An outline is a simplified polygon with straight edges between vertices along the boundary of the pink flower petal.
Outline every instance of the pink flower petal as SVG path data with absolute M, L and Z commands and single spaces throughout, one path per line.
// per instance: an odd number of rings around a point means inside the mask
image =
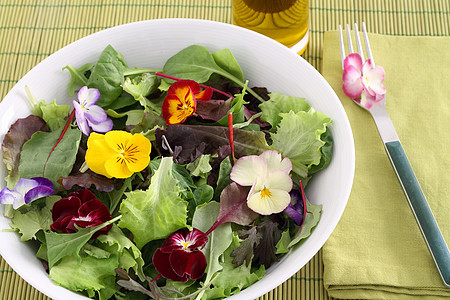
M 386 93 L 386 89 L 382 82 L 384 81 L 385 75 L 384 69 L 380 66 L 376 66 L 376 67 L 371 69 L 365 76 L 367 77 L 369 83 L 369 87 L 377 94 L 381 95 Z
M 359 104 L 363 107 L 367 109 L 370 109 L 376 101 L 376 96 L 374 96 L 370 95 L 365 92 L 364 91 L 361 95 L 360 103 Z
M 351 98 L 355 98 L 360 96 L 362 92 L 363 88 L 363 85 L 361 79 L 361 75 L 359 71 L 355 68 L 352 66 L 347 67 L 349 68 L 344 69 L 343 76 L 343 90 L 346 95 Z
M 349 67 L 351 66 L 353 67 L 361 73 L 363 63 L 362 60 L 361 56 L 357 53 L 351 53 L 345 58 L 344 63 L 344 70 Z

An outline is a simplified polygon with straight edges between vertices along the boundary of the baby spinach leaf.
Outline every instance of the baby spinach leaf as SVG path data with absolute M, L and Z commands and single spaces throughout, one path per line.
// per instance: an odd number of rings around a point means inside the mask
M 97 61 L 87 82 L 87 86 L 90 88 L 97 88 L 100 92 L 100 98 L 96 105 L 103 107 L 109 105 L 119 97 L 123 90 L 122 85 L 124 81 L 124 70 L 127 66 L 125 59 L 122 54 L 118 52 L 109 44 L 100 55 L 98 61 Z
M 19 171 L 20 177 L 24 178 L 41 177 L 45 177 L 52 181 L 57 187 L 59 177 L 67 177 L 70 173 L 75 162 L 81 138 L 81 130 L 68 128 L 63 138 L 58 144 L 49 158 L 49 154 L 56 143 L 61 134 L 61 130 L 49 132 L 36 132 L 23 146 L 20 160 Z
M 241 81 L 244 82 L 244 75 L 242 70 L 232 53 L 229 49 L 222 49 L 217 51 L 212 54 L 215 62 L 219 66 L 224 70 L 225 70 Z

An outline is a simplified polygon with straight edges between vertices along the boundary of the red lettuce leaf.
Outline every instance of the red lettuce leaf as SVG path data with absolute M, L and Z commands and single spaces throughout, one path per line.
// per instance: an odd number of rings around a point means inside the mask
M 252 259 L 253 254 L 255 246 L 259 244 L 262 238 L 262 234 L 258 230 L 256 226 L 252 226 L 249 230 L 244 230 L 240 231 L 239 236 L 241 239 L 245 239 L 241 243 L 239 247 L 235 248 L 229 256 L 233 257 L 232 263 L 237 267 L 241 266 L 245 262 L 246 266 L 248 267 Z
M 40 131 L 50 131 L 43 119 L 34 115 L 29 115 L 28 117 L 19 119 L 13 124 L 11 126 L 4 138 L 2 145 L 3 155 L 3 161 L 5 164 L 8 171 L 8 176 L 4 179 L 7 181 L 7 185 L 12 188 L 12 187 L 19 178 L 18 177 L 21 150 L 24 143 L 28 141 L 35 132 Z
M 66 190 L 70 190 L 76 185 L 85 188 L 89 189 L 93 185 L 95 186 L 96 190 L 104 192 L 110 192 L 114 190 L 114 181 L 103 176 L 95 173 L 89 170 L 87 172 L 74 174 L 67 177 L 61 177 L 58 181 L 64 188 Z
M 258 266 L 263 265 L 268 269 L 273 262 L 277 261 L 276 252 L 276 245 L 281 237 L 282 231 L 280 230 L 278 222 L 275 221 L 269 218 L 265 218 L 258 226 L 258 230 L 261 232 L 263 238 L 259 241 L 261 242 L 255 246 L 253 262 Z
M 156 129 L 156 141 L 162 155 L 167 156 L 172 155 L 177 163 L 183 164 L 191 162 L 193 158 L 197 158 L 199 154 L 215 154 L 221 146 L 229 145 L 229 133 L 227 127 L 215 126 L 193 125 L 184 125 L 176 124 L 168 126 L 166 130 Z M 247 155 L 257 154 L 258 155 L 264 151 L 270 149 L 266 142 L 264 133 L 260 131 L 250 131 L 239 129 L 234 129 L 234 136 L 235 154 L 236 158 Z M 162 136 L 164 135 L 173 151 L 165 150 L 162 146 Z
M 218 121 L 227 115 L 230 108 L 231 101 L 229 100 L 226 101 L 222 100 L 210 100 L 208 101 L 198 101 L 196 110 L 195 114 L 202 119 L 207 120 Z
M 244 187 L 237 184 L 233 182 L 224 189 L 221 194 L 220 199 L 220 207 L 219 214 L 215 222 L 210 229 L 206 233 L 207 235 L 212 231 L 219 226 L 224 223 L 230 222 L 244 226 L 248 225 L 260 216 L 252 210 L 247 206 L 247 197 L 250 187 Z

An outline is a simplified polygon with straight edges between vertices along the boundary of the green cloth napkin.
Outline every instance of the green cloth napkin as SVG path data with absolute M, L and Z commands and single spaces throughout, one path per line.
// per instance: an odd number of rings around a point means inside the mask
M 338 298 L 389 299 L 435 299 L 450 297 L 450 288 L 446 288 L 442 281 L 392 167 L 374 122 L 370 114 L 352 102 L 342 91 L 342 70 L 339 51 L 339 35 L 336 30 L 325 34 L 323 52 L 323 75 L 340 98 L 350 121 L 355 142 L 356 162 L 355 177 L 351 194 L 345 211 L 338 225 L 323 248 L 324 282 L 330 296 Z M 375 63 L 384 67 L 386 74 L 385 78 L 387 110 L 446 241 L 450 245 L 450 53 L 450 37 L 402 37 L 371 34 L 369 38 Z

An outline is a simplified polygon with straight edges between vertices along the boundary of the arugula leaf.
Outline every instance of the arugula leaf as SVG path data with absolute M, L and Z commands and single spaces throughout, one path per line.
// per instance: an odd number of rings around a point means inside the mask
M 292 112 L 296 113 L 300 111 L 306 111 L 311 107 L 304 98 L 293 97 L 278 93 L 273 93 L 269 94 L 269 100 L 263 103 L 259 104 L 259 109 L 260 107 L 262 113 L 261 118 L 262 121 L 267 122 L 273 127 L 271 128 L 276 128 L 281 121 L 282 117 L 281 118 L 280 113 L 287 113 Z
M 78 69 L 70 65 L 65 66 L 62 70 L 66 69 L 70 72 L 71 76 L 71 79 L 68 85 L 68 94 L 71 96 L 75 95 L 76 87 L 81 87 L 87 85 L 87 81 L 88 79 L 85 74 L 92 69 L 95 65 L 94 63 L 88 63 L 78 68 Z
M 256 226 L 252 226 L 249 230 L 241 230 L 239 233 L 239 238 L 245 239 L 241 243 L 239 247 L 235 248 L 230 255 L 234 258 L 232 262 L 236 267 L 241 266 L 244 262 L 248 268 L 252 259 L 255 246 L 259 244 L 262 238 L 262 234 L 258 230 Z
M 285 157 L 289 157 L 292 163 L 293 171 L 304 178 L 308 176 L 308 171 L 311 166 L 319 164 L 322 156 L 321 147 L 326 143 L 321 140 L 321 136 L 326 130 L 327 125 L 331 123 L 331 119 L 325 115 L 311 108 L 308 112 L 300 111 L 296 113 L 292 112 L 280 114 L 282 119 L 277 128 L 277 132 L 271 134 L 273 142 L 272 147 L 279 150 Z
M 50 152 L 57 141 L 61 134 L 61 130 L 49 132 L 36 132 L 23 146 L 20 159 L 19 174 L 21 178 L 45 177 L 52 181 L 55 186 L 59 186 L 58 179 L 61 177 L 67 177 L 70 173 L 75 162 L 81 137 L 81 130 L 68 128 L 64 136 L 55 149 L 51 156 L 48 158 Z
M 149 188 L 145 190 L 130 191 L 122 202 L 119 211 L 124 216 L 119 223 L 119 227 L 129 229 L 133 234 L 135 243 L 140 249 L 147 243 L 153 240 L 165 238 L 180 228 L 186 227 L 187 209 L 187 202 L 181 198 L 178 182 L 174 177 L 172 173 L 173 161 L 172 157 L 163 157 L 157 171 L 153 174 Z
M 57 233 L 52 231 L 45 231 L 45 238 L 47 246 L 47 252 L 49 267 L 50 269 L 63 258 L 72 256 L 80 258 L 79 252 L 83 245 L 87 243 L 95 232 L 113 223 L 118 220 L 121 216 L 115 218 L 104 223 L 94 227 L 80 228 L 75 225 L 78 231 L 74 233 L 68 234 Z
M 13 123 L 4 137 L 2 145 L 3 155 L 2 159 L 8 173 L 5 179 L 7 187 L 12 190 L 19 179 L 19 169 L 21 153 L 23 145 L 31 138 L 33 134 L 39 131 L 50 131 L 42 118 L 30 114 L 28 117 L 20 119 Z
M 280 225 L 273 220 L 269 218 L 265 218 L 258 226 L 258 230 L 260 230 L 262 234 L 262 238 L 259 243 L 255 247 L 254 252 L 254 256 L 253 260 L 256 265 L 263 265 L 267 268 L 269 268 L 271 264 L 277 260 L 276 253 L 276 249 L 275 245 L 277 244 L 281 237 L 281 231 L 278 226 Z
M 97 61 L 87 82 L 87 86 L 90 88 L 97 88 L 100 92 L 100 98 L 96 104 L 102 107 L 109 105 L 119 97 L 123 90 L 122 85 L 124 81 L 124 70 L 127 66 L 125 59 L 122 54 L 118 52 L 109 44 L 100 55 L 98 61 Z

